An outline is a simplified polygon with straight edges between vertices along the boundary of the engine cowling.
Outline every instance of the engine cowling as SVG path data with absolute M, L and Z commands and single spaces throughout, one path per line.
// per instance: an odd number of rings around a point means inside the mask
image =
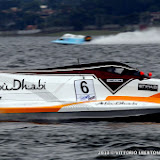
M 92 39 L 92 37 L 91 36 L 87 36 L 83 39 L 86 41 L 91 41 Z

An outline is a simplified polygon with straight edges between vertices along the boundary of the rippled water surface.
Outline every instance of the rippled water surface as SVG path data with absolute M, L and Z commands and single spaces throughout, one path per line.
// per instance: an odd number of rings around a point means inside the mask
M 0 122 L 0 159 L 9 160 L 62 160 L 78 160 L 111 159 L 120 159 L 133 160 L 142 159 L 149 160 L 151 159 L 158 160 L 160 156 L 160 129 L 160 123 L 149 123 L 135 122 L 130 123 L 124 122 L 111 122 L 104 120 L 74 120 L 45 122 L 41 123 L 33 122 L 34 123 L 26 122 Z M 117 61 L 124 62 L 147 73 L 152 72 L 154 77 L 160 78 L 160 44 L 102 44 L 70 45 L 59 45 L 49 42 L 54 39 L 54 37 L 0 37 L 0 69 L 5 70 L 11 70 L 45 68 L 55 67 L 74 64 L 77 64 L 79 59 L 81 63 L 85 63 L 105 61 Z M 119 151 L 137 151 L 130 155 L 128 155 L 117 153 Z M 150 154 L 142 156 L 139 151 L 150 151 Z M 108 156 L 107 153 L 111 153 Z

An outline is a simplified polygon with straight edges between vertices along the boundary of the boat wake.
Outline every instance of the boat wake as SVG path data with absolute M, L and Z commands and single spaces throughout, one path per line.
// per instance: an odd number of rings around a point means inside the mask
M 102 36 L 95 39 L 90 42 L 90 44 L 103 44 L 101 45 L 110 44 L 159 44 L 160 42 L 160 28 L 150 28 L 142 31 L 126 32 L 120 33 L 116 35 Z

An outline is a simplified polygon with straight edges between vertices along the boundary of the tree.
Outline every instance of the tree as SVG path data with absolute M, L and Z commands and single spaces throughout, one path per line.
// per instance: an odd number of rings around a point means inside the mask
M 40 2 L 38 0 L 34 0 L 32 1 L 30 3 L 30 1 L 23 4 L 23 11 L 35 11 L 33 12 L 37 11 L 40 11 Z

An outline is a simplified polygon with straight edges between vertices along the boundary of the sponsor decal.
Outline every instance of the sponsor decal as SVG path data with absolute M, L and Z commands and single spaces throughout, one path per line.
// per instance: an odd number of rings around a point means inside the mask
M 120 78 L 116 79 L 117 78 L 105 79 L 101 79 L 99 78 L 98 80 L 113 94 L 114 94 L 120 90 L 122 88 L 133 80 L 134 79 L 124 79 Z
M 95 95 L 87 95 L 85 96 L 80 98 L 80 101 L 84 101 L 95 100 L 96 96 L 95 98 Z
M 117 82 L 115 83 L 120 82 L 121 82 L 122 84 L 123 80 L 124 79 L 106 79 L 106 82 Z
M 146 84 L 138 84 L 138 90 L 142 90 L 153 91 L 158 91 L 158 85 Z
M 0 90 L 6 91 L 17 90 L 21 90 L 19 89 L 24 90 L 45 90 L 46 88 L 45 83 L 46 83 L 45 81 L 42 85 L 41 80 L 40 78 L 37 83 L 38 84 L 33 84 L 29 82 L 27 82 L 23 79 L 24 80 L 20 80 L 14 79 L 13 81 L 13 85 L 12 87 L 9 85 L 5 83 L 4 82 L 1 86 L 0 84 Z
M 135 102 L 126 102 L 122 101 L 116 102 L 112 102 L 100 101 L 102 102 L 98 102 L 97 105 L 137 105 L 137 103 Z

